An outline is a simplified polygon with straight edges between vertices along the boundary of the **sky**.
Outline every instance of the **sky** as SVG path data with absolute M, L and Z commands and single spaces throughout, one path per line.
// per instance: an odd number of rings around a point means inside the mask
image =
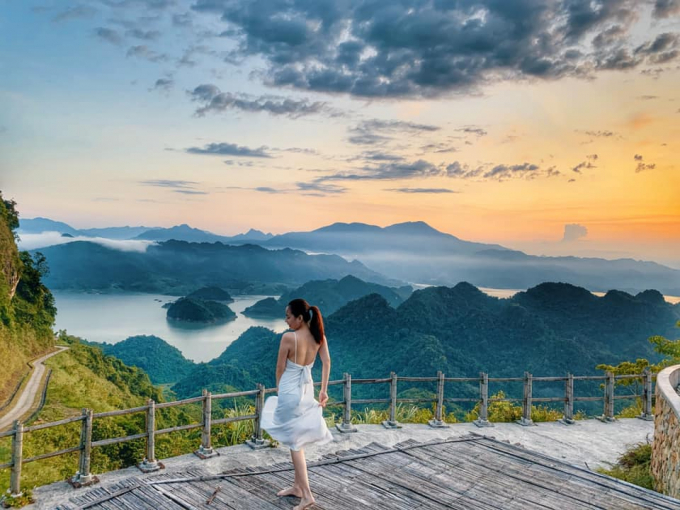
M 228 236 L 253 228 L 272 233 L 309 230 L 336 222 L 361 222 L 383 226 L 406 221 L 424 221 L 437 229 L 471 241 L 497 243 L 534 254 L 638 258 L 680 267 L 680 0 L 88 0 L 0 0 L 0 191 L 17 202 L 22 218 L 47 217 L 80 228 L 128 225 L 171 226 L 183 223 Z

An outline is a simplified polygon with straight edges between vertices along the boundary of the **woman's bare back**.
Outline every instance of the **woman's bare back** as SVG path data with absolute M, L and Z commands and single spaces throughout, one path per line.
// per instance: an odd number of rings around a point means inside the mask
M 289 360 L 300 365 L 308 365 L 313 363 L 319 350 L 320 346 L 315 340 L 311 333 L 308 330 L 299 332 L 293 331 L 293 341 L 294 345 L 293 349 L 289 350 L 288 357 Z

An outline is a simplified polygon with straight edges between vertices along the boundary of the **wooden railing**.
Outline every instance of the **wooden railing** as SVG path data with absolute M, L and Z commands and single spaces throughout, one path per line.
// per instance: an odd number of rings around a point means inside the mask
M 20 421 L 15 421 L 13 429 L 0 433 L 0 438 L 12 436 L 11 461 L 0 465 L 0 469 L 10 468 L 10 490 L 13 495 L 20 494 L 21 470 L 24 464 L 80 451 L 79 468 L 70 482 L 75 488 L 99 481 L 90 471 L 92 448 L 142 439 L 146 439 L 146 457 L 137 465 L 142 471 L 149 472 L 164 468 L 155 455 L 155 436 L 202 427 L 201 445 L 195 453 L 202 459 L 216 455 L 211 442 L 211 426 L 246 420 L 254 420 L 254 432 L 247 444 L 254 448 L 266 447 L 269 443 L 264 440 L 260 420 L 266 393 L 274 393 L 276 389 L 257 384 L 257 388 L 253 390 L 213 395 L 204 389 L 202 396 L 159 404 L 150 399 L 146 405 L 130 409 L 95 413 L 89 409 L 83 409 L 81 415 L 53 422 L 25 427 Z M 653 375 L 647 368 L 642 375 L 616 375 L 610 372 L 603 376 L 576 376 L 569 374 L 563 377 L 533 377 L 528 371 L 521 377 L 490 378 L 487 373 L 480 373 L 480 377 L 446 377 L 440 370 L 436 377 L 399 377 L 393 371 L 388 378 L 370 379 L 354 379 L 346 372 L 341 380 L 329 381 L 328 386 L 343 385 L 343 401 L 329 402 L 328 406 L 343 406 L 342 423 L 335 424 L 341 433 L 357 432 L 351 421 L 352 404 L 389 404 L 389 419 L 382 423 L 387 428 L 400 428 L 396 415 L 397 403 L 436 403 L 434 417 L 428 424 L 433 427 L 446 427 L 443 414 L 444 403 L 479 403 L 478 419 L 473 423 L 481 427 L 493 426 L 488 419 L 489 404 L 495 402 L 522 402 L 522 416 L 518 423 L 522 425 L 533 425 L 531 410 L 534 403 L 562 402 L 564 406 L 562 423 L 568 425 L 574 423 L 574 402 L 604 401 L 602 421 L 614 422 L 614 402 L 619 399 L 642 398 L 641 419 L 652 420 Z M 23 458 L 23 440 L 24 434 L 81 421 L 80 445 L 27 458 Z M 145 412 L 147 424 L 143 433 L 92 441 L 93 420 Z M 155 430 L 156 410 L 200 402 L 202 406 L 202 422 Z M 219 400 L 255 395 L 255 414 L 216 419 L 212 419 L 212 403 Z M 437 398 L 397 398 L 397 386 L 399 382 L 437 383 Z M 352 399 L 352 384 L 390 384 L 389 398 Z M 523 398 L 489 398 L 489 382 L 498 383 L 523 383 Z M 445 397 L 445 383 L 479 383 L 479 397 Z M 542 382 L 564 382 L 564 397 L 533 397 L 533 384 Z M 598 396 L 574 396 L 574 381 L 604 381 L 603 394 Z M 642 383 L 642 394 L 615 395 L 616 380 L 640 379 Z

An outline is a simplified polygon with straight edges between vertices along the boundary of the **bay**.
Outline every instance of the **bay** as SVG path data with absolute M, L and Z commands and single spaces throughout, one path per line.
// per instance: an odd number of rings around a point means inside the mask
M 224 324 L 210 325 L 187 324 L 166 321 L 166 310 L 161 305 L 178 298 L 167 295 L 122 293 L 118 294 L 95 294 L 60 292 L 54 293 L 58 313 L 56 319 L 56 330 L 64 329 L 70 334 L 91 341 L 98 342 L 117 343 L 131 336 L 142 335 L 155 335 L 179 349 L 186 358 L 198 362 L 209 361 L 217 357 L 235 340 L 245 331 L 252 326 L 261 326 L 283 333 L 287 328 L 284 319 L 285 310 L 281 309 L 281 319 L 255 319 L 244 316 L 241 311 L 267 296 L 256 296 L 252 295 L 234 296 L 234 302 L 227 305 L 238 315 L 235 320 Z

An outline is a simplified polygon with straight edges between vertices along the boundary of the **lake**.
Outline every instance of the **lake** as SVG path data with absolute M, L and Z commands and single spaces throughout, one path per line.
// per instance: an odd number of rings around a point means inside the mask
M 56 329 L 65 329 L 68 333 L 90 341 L 116 343 L 134 335 L 156 335 L 179 349 L 185 357 L 196 362 L 208 361 L 220 355 L 230 343 L 237 339 L 242 333 L 252 326 L 261 326 L 283 333 L 287 328 L 284 319 L 285 310 L 281 309 L 281 318 L 273 320 L 248 318 L 241 313 L 244 309 L 269 296 L 234 296 L 235 302 L 228 305 L 237 315 L 236 320 L 224 324 L 210 325 L 180 324 L 166 321 L 166 309 L 162 308 L 163 303 L 177 299 L 171 296 L 150 294 L 91 294 L 59 292 L 55 290 L 54 294 L 58 311 L 56 322 Z

